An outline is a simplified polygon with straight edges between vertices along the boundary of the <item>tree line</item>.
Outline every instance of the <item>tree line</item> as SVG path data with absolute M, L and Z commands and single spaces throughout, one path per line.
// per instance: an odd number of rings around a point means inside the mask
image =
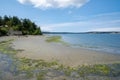
M 0 35 L 7 35 L 10 30 L 17 31 L 21 31 L 22 33 L 22 35 L 41 35 L 42 33 L 40 27 L 39 27 L 33 22 L 29 19 L 24 18 L 26 19 L 20 19 L 16 16 L 11 17 L 10 15 L 9 17 L 5 15 L 6 16 L 2 17 L 0 15 Z

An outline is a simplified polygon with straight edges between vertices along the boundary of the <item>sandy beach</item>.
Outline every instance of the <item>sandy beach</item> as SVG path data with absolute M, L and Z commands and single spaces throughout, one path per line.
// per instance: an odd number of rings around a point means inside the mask
M 105 53 L 93 51 L 75 48 L 67 47 L 63 45 L 59 45 L 54 43 L 49 43 L 44 40 L 46 40 L 46 36 L 31 36 L 27 37 L 22 37 L 16 38 L 14 42 L 13 43 L 13 48 L 18 49 L 25 50 L 21 52 L 16 56 L 21 57 L 25 57 L 33 59 L 41 59 L 49 61 L 52 60 L 56 60 L 60 62 L 62 64 L 72 66 L 77 66 L 83 64 L 81 65 L 86 64 L 84 65 L 91 64 L 97 64 L 112 63 L 119 62 L 120 60 L 120 55 L 116 55 Z
M 45 41 L 47 36 L 27 36 L 29 37 L 21 36 L 20 37 L 14 36 L 11 36 L 7 37 L 1 37 L 0 40 L 3 40 L 14 39 L 12 46 L 13 48 L 18 50 L 18 49 L 22 51 L 20 52 L 15 56 L 20 57 L 24 57 L 32 59 L 42 59 L 48 61 L 52 61 L 56 60 L 60 63 L 67 66 L 71 66 L 74 67 L 79 65 L 98 64 L 104 64 L 115 63 L 120 62 L 120 55 L 111 54 L 107 53 L 100 52 L 88 50 L 76 48 L 68 47 L 64 45 L 60 45 L 56 43 L 49 43 Z

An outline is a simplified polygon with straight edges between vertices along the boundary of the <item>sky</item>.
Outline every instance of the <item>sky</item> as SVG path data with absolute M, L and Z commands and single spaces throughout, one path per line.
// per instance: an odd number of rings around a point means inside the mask
M 0 16 L 8 15 L 9 16 L 17 16 L 20 18 L 28 18 L 32 21 L 36 23 L 37 25 L 41 27 L 42 31 L 59 32 L 79 32 L 98 31 L 120 31 L 120 0 L 0 0 Z

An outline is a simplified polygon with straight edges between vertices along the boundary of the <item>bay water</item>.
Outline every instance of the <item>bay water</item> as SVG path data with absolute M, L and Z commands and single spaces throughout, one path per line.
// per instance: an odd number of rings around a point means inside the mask
M 93 50 L 105 52 L 116 54 L 120 54 L 120 34 L 51 34 L 49 35 L 56 36 L 61 36 L 63 41 L 67 42 L 68 43 L 72 46 L 70 47 L 77 48 L 81 48 Z

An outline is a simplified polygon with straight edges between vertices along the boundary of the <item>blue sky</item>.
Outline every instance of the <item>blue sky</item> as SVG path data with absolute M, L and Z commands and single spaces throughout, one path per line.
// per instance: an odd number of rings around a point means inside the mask
M 35 22 L 37 25 L 41 27 L 42 31 L 46 31 L 63 32 L 78 32 L 97 31 L 120 31 L 120 0 L 1 0 L 0 3 L 0 16 L 8 15 L 9 16 L 17 16 L 20 18 L 28 18 Z

